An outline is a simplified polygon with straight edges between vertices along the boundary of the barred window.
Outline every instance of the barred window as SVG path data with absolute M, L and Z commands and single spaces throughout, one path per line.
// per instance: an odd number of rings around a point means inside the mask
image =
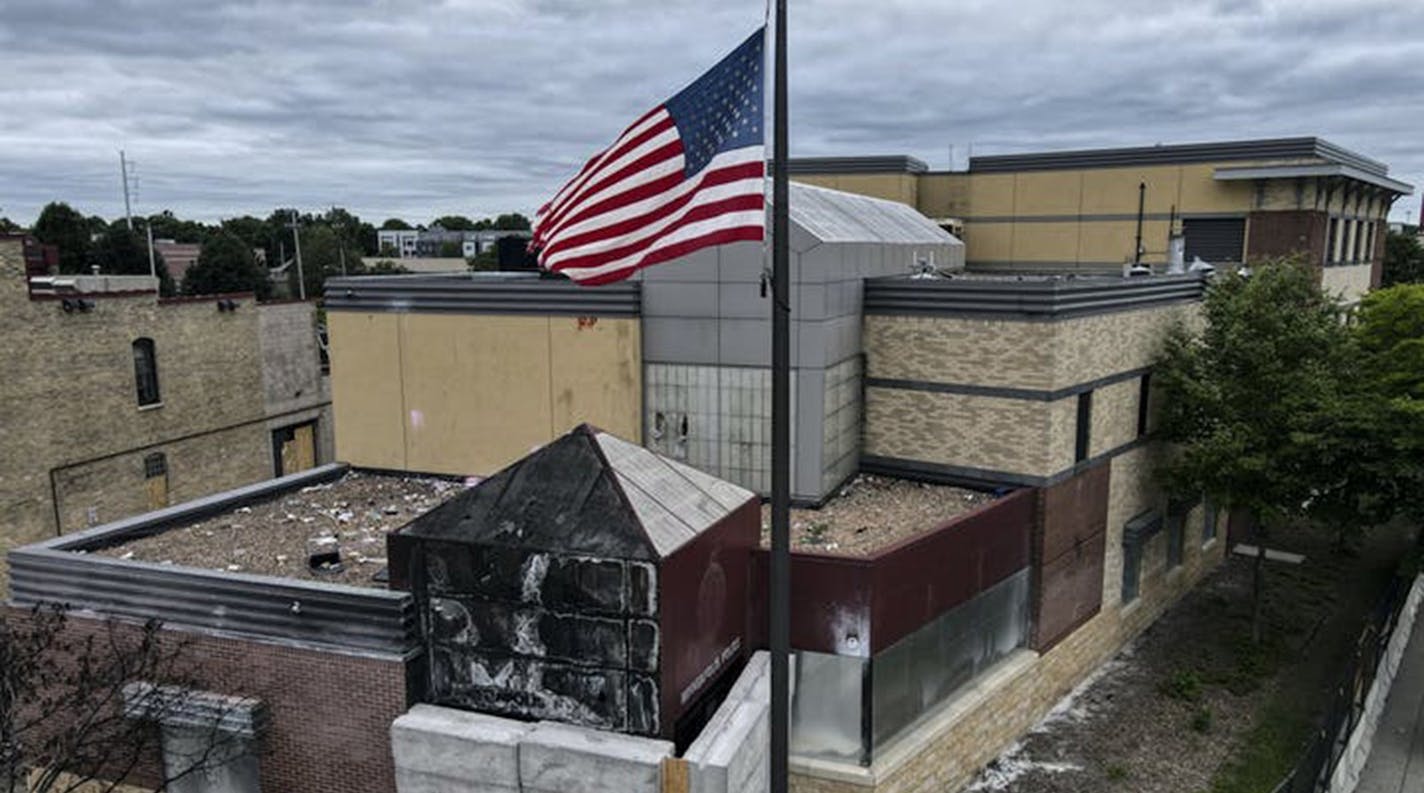
M 167 475 L 166 456 L 162 453 L 153 453 L 146 456 L 144 460 L 145 477 L 150 479 Z

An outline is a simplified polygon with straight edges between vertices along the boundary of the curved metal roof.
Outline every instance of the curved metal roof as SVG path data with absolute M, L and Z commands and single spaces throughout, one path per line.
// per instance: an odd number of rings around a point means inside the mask
M 794 182 L 790 183 L 790 221 L 822 242 L 873 242 L 907 244 L 962 246 L 962 242 L 941 228 L 932 220 L 906 204 Z

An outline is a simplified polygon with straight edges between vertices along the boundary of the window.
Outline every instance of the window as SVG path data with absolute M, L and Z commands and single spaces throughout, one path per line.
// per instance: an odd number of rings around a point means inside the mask
M 1203 503 L 1203 515 L 1202 540 L 1204 545 L 1214 540 L 1216 536 L 1218 515 L 1216 505 L 1209 499 L 1205 499 Z
M 1167 526 L 1167 566 L 1169 570 L 1180 566 L 1183 561 L 1184 539 L 1186 518 L 1190 508 L 1189 503 L 1170 506 L 1166 522 Z
M 1142 556 L 1142 545 L 1134 543 L 1130 545 L 1124 544 L 1123 551 L 1122 589 L 1121 601 L 1125 605 L 1135 600 L 1139 593 Z
M 151 338 L 139 338 L 132 343 L 138 405 L 143 406 L 161 404 L 158 376 L 155 346 Z
M 1142 376 L 1140 381 L 1137 425 L 1137 433 L 1138 437 L 1144 436 L 1148 433 L 1151 381 L 1151 374 L 1147 373 Z
M 144 465 L 145 481 L 149 510 L 161 509 L 168 506 L 168 483 L 166 457 L 163 453 L 152 453 L 144 457 Z
M 1075 445 L 1075 462 L 1081 462 L 1087 459 L 1090 449 L 1092 406 L 1092 390 L 1079 394 L 1077 405 L 1077 421 Z
M 1324 259 L 1324 263 L 1328 265 L 1338 261 L 1338 246 L 1340 219 L 1333 217 L 1329 219 L 1328 237 Z

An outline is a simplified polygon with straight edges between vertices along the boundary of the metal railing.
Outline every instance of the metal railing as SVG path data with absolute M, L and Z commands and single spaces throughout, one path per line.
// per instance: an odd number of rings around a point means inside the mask
M 1326 720 L 1311 738 L 1295 767 L 1277 785 L 1271 793 L 1324 793 L 1329 790 L 1330 780 L 1344 753 L 1347 743 L 1359 724 L 1381 660 L 1385 654 L 1402 608 L 1407 598 L 1412 580 L 1397 575 L 1374 607 L 1357 641 L 1355 651 L 1348 666 L 1344 669 L 1334 692 Z

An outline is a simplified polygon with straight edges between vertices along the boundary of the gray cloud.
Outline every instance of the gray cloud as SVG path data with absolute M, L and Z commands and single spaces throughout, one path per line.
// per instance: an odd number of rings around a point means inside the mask
M 87 212 L 113 217 L 122 211 L 116 149 L 138 161 L 138 209 L 210 219 L 294 204 L 309 209 L 340 204 L 374 221 L 395 214 L 418 222 L 449 211 L 475 215 L 531 210 L 634 117 L 679 89 L 760 23 L 765 5 L 663 0 L 395 0 L 214 3 L 170 0 L 6 0 L 0 20 L 0 214 L 29 221 L 49 199 L 67 200 Z M 1388 162 L 1397 178 L 1424 184 L 1424 155 L 1414 143 L 1424 118 L 1424 92 L 1413 87 L 1424 50 L 1409 0 L 1220 0 L 1216 3 L 1109 0 L 942 3 L 938 0 L 794 0 L 791 33 L 793 154 L 910 153 L 940 168 L 974 153 L 1314 134 Z M 1417 209 L 1417 199 L 1404 199 L 1394 214 Z

